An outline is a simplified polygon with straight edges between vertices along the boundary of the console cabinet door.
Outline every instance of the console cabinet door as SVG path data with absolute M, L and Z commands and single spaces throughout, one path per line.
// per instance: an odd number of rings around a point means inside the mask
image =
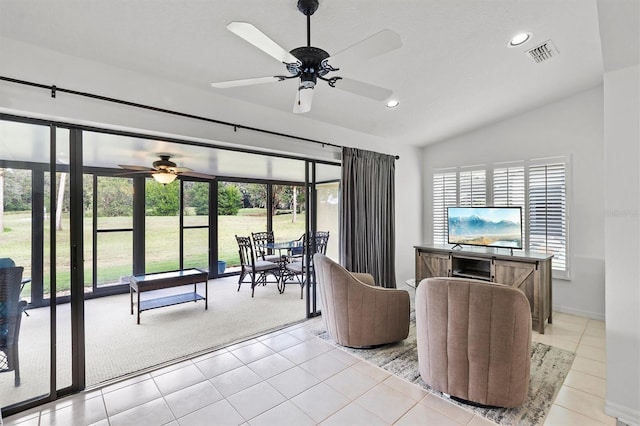
M 534 326 L 540 322 L 539 307 L 540 307 L 539 280 L 535 263 L 531 263 L 515 262 L 495 259 L 493 263 L 492 280 L 493 282 L 507 285 L 521 290 L 525 295 L 529 302 Z
M 450 275 L 449 271 L 450 269 L 450 258 L 448 254 L 432 253 L 418 251 L 416 258 L 416 287 L 422 279 L 433 277 L 446 277 Z

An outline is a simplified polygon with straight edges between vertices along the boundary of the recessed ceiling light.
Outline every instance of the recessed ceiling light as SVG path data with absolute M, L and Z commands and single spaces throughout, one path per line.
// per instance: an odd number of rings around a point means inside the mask
M 531 36 L 531 33 L 520 33 L 513 37 L 508 43 L 510 47 L 515 47 L 523 44 L 529 40 Z
M 386 104 L 386 107 L 390 109 L 395 108 L 400 105 L 398 100 L 391 99 L 393 100 L 389 100 Z

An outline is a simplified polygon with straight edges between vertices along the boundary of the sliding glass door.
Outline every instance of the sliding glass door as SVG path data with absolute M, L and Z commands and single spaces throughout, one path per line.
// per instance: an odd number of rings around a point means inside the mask
M 75 292 L 77 276 L 72 273 L 71 253 L 77 237 L 71 230 L 70 209 L 72 146 L 72 136 L 68 129 L 32 122 L 23 122 L 0 120 L 0 129 L 0 181 L 0 305 L 0 398 L 4 415 L 10 414 L 28 400 L 32 404 L 52 399 L 80 388 L 83 384 L 78 381 L 78 365 L 75 360 L 78 340 L 77 311 L 68 304 L 57 304 L 57 300 L 69 300 Z

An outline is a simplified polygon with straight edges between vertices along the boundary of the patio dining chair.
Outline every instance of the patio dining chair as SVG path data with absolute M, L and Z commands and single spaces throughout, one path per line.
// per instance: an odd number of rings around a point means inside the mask
M 327 246 L 329 237 L 329 231 L 315 231 L 315 238 L 311 239 L 303 235 L 303 250 L 309 251 L 311 260 L 310 267 L 311 274 L 313 271 L 313 255 L 317 253 L 326 255 Z M 301 298 L 303 298 L 303 293 L 306 280 L 307 262 L 303 252 L 301 255 L 292 257 L 293 261 L 289 261 L 286 265 L 287 271 L 296 278 L 301 288 Z M 315 241 L 315 247 L 311 242 Z
M 264 247 L 268 243 L 274 243 L 275 241 L 274 235 L 273 231 L 265 231 L 261 232 L 252 233 L 251 236 L 254 244 L 254 248 L 256 255 L 265 261 L 274 262 L 278 262 L 281 260 L 280 255 L 269 253 L 269 250 Z
M 251 277 L 251 287 L 252 291 L 251 296 L 254 297 L 254 289 L 258 284 L 267 285 L 267 277 L 270 273 L 276 279 L 275 283 L 280 284 L 280 266 L 278 263 L 257 259 L 255 255 L 253 245 L 250 237 L 245 237 L 235 235 L 238 244 L 241 267 L 241 271 L 238 283 L 238 292 L 247 274 Z
M 18 343 L 22 313 L 27 304 L 26 300 L 20 300 L 20 295 L 22 282 L 23 267 L 7 267 L 5 268 L 0 268 L 0 372 L 7 372 L 14 371 L 14 386 L 20 386 L 20 375 L 19 364 Z

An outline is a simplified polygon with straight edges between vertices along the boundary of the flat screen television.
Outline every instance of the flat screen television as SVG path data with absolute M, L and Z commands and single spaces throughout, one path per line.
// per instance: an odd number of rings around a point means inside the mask
M 449 207 L 447 212 L 448 218 L 448 243 L 458 245 L 469 245 L 516 249 L 522 249 L 522 232 L 521 207 Z

